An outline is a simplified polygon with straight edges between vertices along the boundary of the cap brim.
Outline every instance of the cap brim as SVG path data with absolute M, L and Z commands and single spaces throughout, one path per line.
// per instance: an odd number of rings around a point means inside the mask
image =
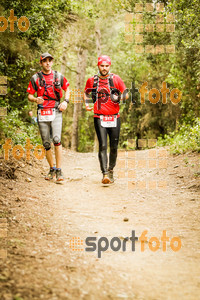
M 48 58 L 52 58 L 53 60 L 53 57 L 51 56 L 47 56 L 42 58 L 41 56 L 40 61 L 45 59 Z

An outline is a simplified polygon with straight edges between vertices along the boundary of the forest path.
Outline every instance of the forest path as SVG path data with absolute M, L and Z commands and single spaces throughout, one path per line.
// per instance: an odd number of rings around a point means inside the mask
M 4 244 L 1 248 L 7 248 L 7 258 L 0 261 L 0 299 L 4 300 L 61 299 L 82 299 L 86 300 L 99 299 L 199 299 L 200 277 L 200 223 L 199 216 L 200 184 L 199 177 L 193 174 L 199 170 L 199 154 L 180 155 L 175 157 L 166 154 L 165 149 L 157 149 L 156 153 L 150 150 L 119 152 L 117 169 L 115 173 L 118 177 L 115 183 L 108 187 L 102 186 L 97 153 L 76 153 L 63 149 L 63 169 L 66 179 L 64 185 L 58 185 L 53 182 L 47 182 L 42 178 L 48 169 L 47 162 L 43 161 L 38 163 L 31 162 L 27 165 L 20 162 L 20 167 L 16 172 L 17 180 L 10 180 L 0 177 L 1 194 L 0 198 L 2 223 L 8 221 L 8 234 Z M 141 241 L 135 241 L 135 251 L 132 251 L 132 241 L 126 241 L 126 251 L 111 251 L 110 242 L 113 237 L 119 237 L 114 246 L 124 242 L 124 237 L 131 237 L 133 229 L 137 238 L 147 229 L 147 240 L 144 244 L 144 252 L 141 251 Z M 85 238 L 96 237 L 96 246 L 102 236 L 108 239 L 109 245 L 108 250 L 100 253 L 102 258 L 98 258 L 98 251 L 86 252 Z M 180 250 L 176 252 L 171 249 L 170 242 L 166 242 L 167 248 L 164 253 L 161 237 L 165 229 L 170 241 L 173 237 L 177 237 L 181 240 L 182 246 Z M 157 237 L 160 243 L 158 250 L 154 252 L 150 249 L 156 245 L 149 242 L 150 237 Z M 75 237 L 83 241 L 83 245 L 73 247 L 71 242 Z M 136 186 L 132 183 L 137 180 Z M 105 245 L 102 240 L 101 246 Z

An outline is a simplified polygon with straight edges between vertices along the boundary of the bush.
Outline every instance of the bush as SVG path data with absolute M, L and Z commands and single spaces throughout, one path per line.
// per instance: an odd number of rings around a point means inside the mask
M 160 137 L 158 139 L 158 145 L 160 146 L 171 145 L 170 149 L 172 153 L 184 153 L 188 151 L 195 151 L 200 152 L 200 118 L 196 118 L 193 126 L 187 124 L 183 124 L 180 128 L 178 132 L 174 132 L 169 134 L 170 135 L 164 135 L 164 138 Z
M 8 138 L 12 139 L 12 143 L 14 144 L 18 144 L 25 145 L 26 143 L 26 139 L 29 138 L 33 144 L 40 144 L 41 142 L 40 136 L 38 132 L 38 128 L 37 124 L 32 124 L 23 120 L 22 119 L 21 114 L 18 109 L 11 111 L 6 117 L 0 118 L 0 141 L 2 145 L 4 143 L 6 138 Z

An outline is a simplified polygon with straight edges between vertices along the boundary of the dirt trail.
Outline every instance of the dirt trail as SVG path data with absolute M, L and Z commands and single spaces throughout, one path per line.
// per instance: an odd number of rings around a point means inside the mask
M 0 199 L 1 210 L 0 217 L 8 223 L 8 229 L 7 238 L 1 238 L 2 243 L 0 253 L 3 257 L 3 250 L 7 249 L 7 259 L 0 260 L 0 299 L 4 300 L 61 299 L 82 299 L 86 300 L 99 299 L 199 299 L 200 281 L 200 222 L 199 217 L 200 183 L 199 176 L 194 176 L 195 172 L 200 171 L 199 164 L 199 155 L 195 154 L 180 155 L 176 157 L 167 157 L 167 168 L 144 168 L 144 162 L 150 154 L 148 150 L 125 153 L 119 153 L 117 179 L 114 185 L 104 188 L 100 183 L 101 177 L 97 155 L 89 153 L 83 154 L 64 150 L 63 169 L 67 179 L 64 185 L 57 185 L 53 182 L 45 182 L 43 177 L 48 168 L 46 162 L 24 164 L 20 161 L 20 168 L 16 171 L 17 179 L 10 180 L 0 177 L 1 194 Z M 157 237 L 161 243 L 156 253 L 150 250 L 155 244 L 144 243 L 144 252 L 141 252 L 141 241 L 135 241 L 135 252 L 131 248 L 132 244 L 130 240 L 126 242 L 126 251 L 112 251 L 110 247 L 98 257 L 98 252 L 74 251 L 70 242 L 75 238 L 79 237 L 83 242 L 83 246 L 77 246 L 76 249 L 85 249 L 85 237 L 107 238 L 109 243 L 113 237 L 119 237 L 122 244 L 125 237 L 130 237 L 133 229 L 138 238 L 146 229 L 148 241 L 153 237 Z M 161 236 L 164 229 L 171 240 L 174 237 L 179 237 L 182 244 L 181 250 L 173 252 L 168 241 L 165 253 L 162 248 Z M 137 160 L 136 173 L 124 173 L 124 169 L 131 166 L 135 154 Z M 134 179 L 126 179 L 136 176 L 139 186 L 133 184 Z M 153 186 L 144 187 L 144 181 Z M 158 186 L 153 189 L 155 181 Z

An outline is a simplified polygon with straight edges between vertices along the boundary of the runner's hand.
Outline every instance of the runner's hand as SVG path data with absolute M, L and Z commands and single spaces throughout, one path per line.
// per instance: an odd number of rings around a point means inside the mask
M 117 101 L 119 96 L 117 95 L 113 95 L 113 99 L 116 101 Z
M 44 100 L 42 97 L 37 97 L 36 99 L 36 103 L 39 104 L 43 104 Z
M 118 95 L 114 95 L 116 94 L 112 95 L 112 100 L 114 103 L 118 103 L 119 104 L 121 100 L 121 97 Z M 119 98 L 120 98 L 120 99 L 119 100 Z
M 68 105 L 66 101 L 63 101 L 63 102 L 59 104 L 58 109 L 61 111 L 65 111 L 67 107 L 67 105 Z
M 90 106 L 86 105 L 86 110 L 88 111 L 92 111 L 93 109 L 93 107 L 88 107 Z

